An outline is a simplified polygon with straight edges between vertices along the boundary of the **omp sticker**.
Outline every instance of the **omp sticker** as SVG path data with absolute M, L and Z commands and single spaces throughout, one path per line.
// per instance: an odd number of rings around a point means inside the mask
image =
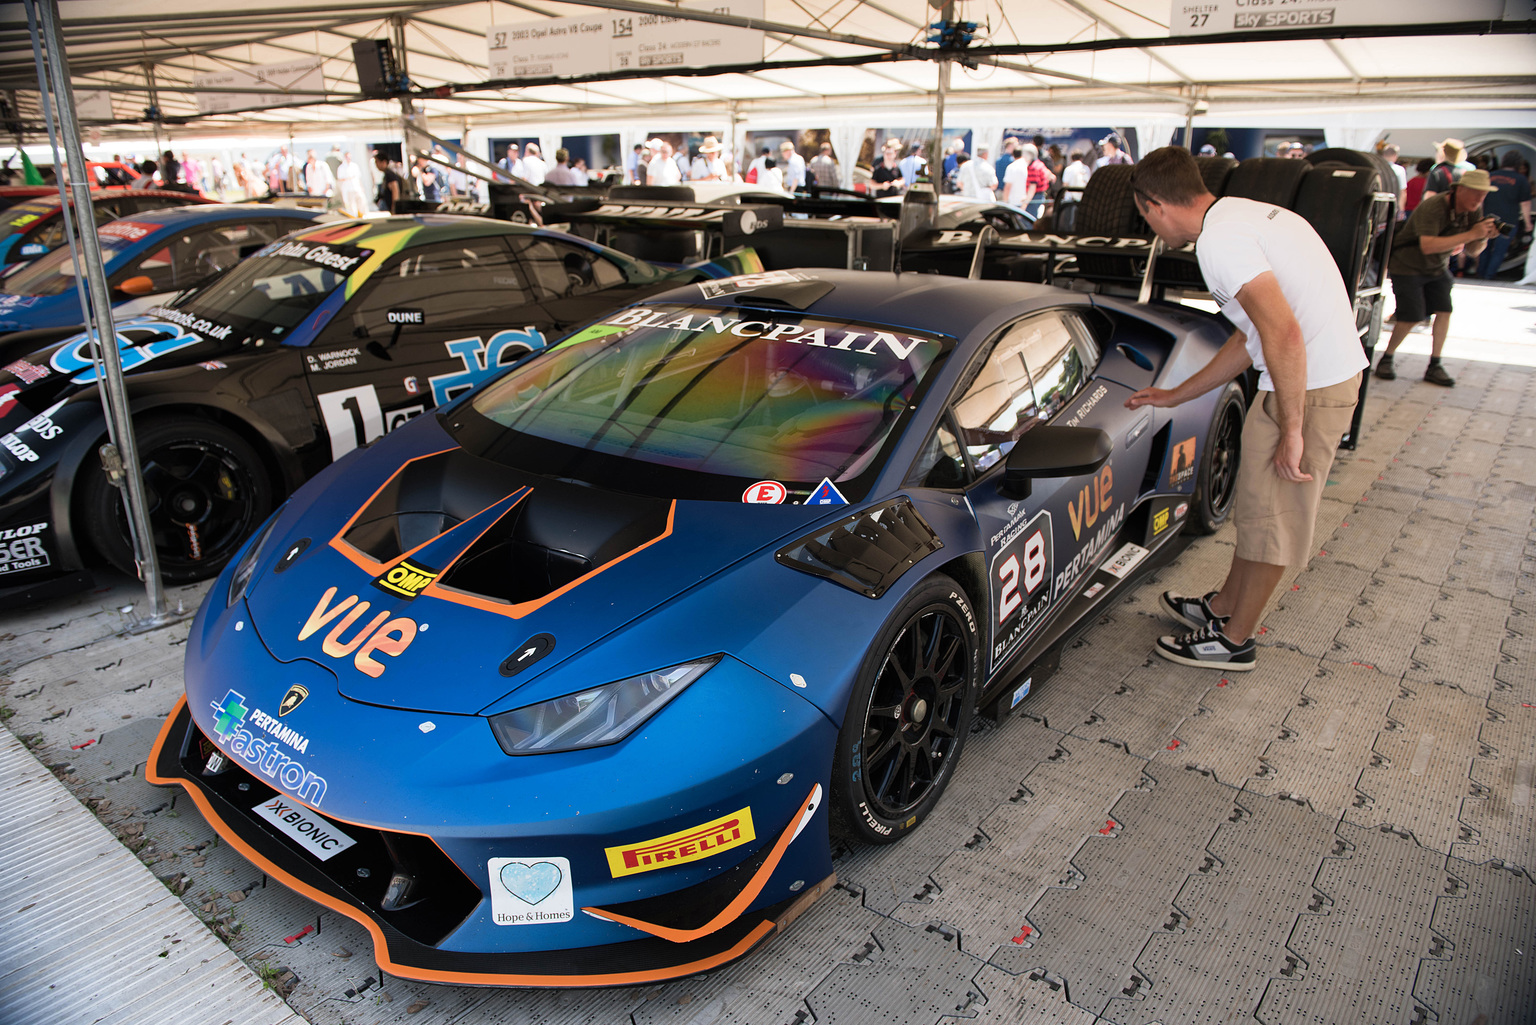
M 438 577 L 438 571 L 414 563 L 409 560 L 404 560 L 374 579 L 373 585 L 388 593 L 411 600 L 417 596 Z
M 830 480 L 830 478 L 825 478 L 805 501 L 804 505 L 844 505 L 848 504 L 846 499 Z
M 1133 543 L 1127 543 L 1106 563 L 1101 567 L 1103 571 L 1119 579 L 1123 579 L 1149 554 L 1149 550 Z
M 319 860 L 326 861 L 350 848 L 357 842 L 336 826 L 292 800 L 279 796 L 255 806 L 253 810 L 259 817 L 271 823 Z
M 490 858 L 488 864 L 493 922 L 498 925 L 512 926 L 560 923 L 570 921 L 574 914 L 574 902 L 569 860 L 562 857 L 538 858 Z
M 1171 509 L 1166 507 L 1156 511 L 1153 515 L 1152 524 L 1152 528 L 1154 536 L 1158 535 L 1168 528 L 1171 522 Z
M 1195 472 L 1194 462 L 1196 447 L 1196 439 L 1192 436 L 1177 444 L 1170 455 L 1169 470 L 1169 487 L 1175 487 L 1191 479 Z
M 604 848 L 611 874 L 616 878 L 700 860 L 748 843 L 756 838 L 750 806 L 697 826 L 660 837 L 631 844 Z
M 742 502 L 749 504 L 782 504 L 787 496 L 787 489 L 781 482 L 765 480 L 753 484 L 746 489 L 742 496 Z

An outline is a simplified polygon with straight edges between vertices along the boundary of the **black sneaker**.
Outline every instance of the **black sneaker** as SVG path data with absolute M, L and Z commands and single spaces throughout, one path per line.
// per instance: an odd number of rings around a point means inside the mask
M 1167 660 L 1190 666 L 1236 671 L 1247 671 L 1255 668 L 1255 645 L 1251 638 L 1241 643 L 1231 641 L 1218 628 L 1209 626 L 1178 637 L 1161 636 L 1156 643 L 1156 653 Z
M 1428 365 L 1423 378 L 1425 382 L 1447 387 L 1453 387 L 1455 382 L 1441 364 L 1436 363 Z
M 1397 376 L 1395 372 L 1393 356 L 1384 354 L 1380 358 L 1374 372 L 1376 377 L 1383 380 L 1395 380 Z
M 1169 591 L 1164 591 L 1159 598 L 1164 610 L 1174 617 L 1198 629 L 1214 624 L 1219 628 L 1224 627 L 1229 617 L 1218 616 L 1211 609 L 1209 602 L 1219 592 L 1213 591 L 1199 597 L 1189 597 L 1176 595 Z

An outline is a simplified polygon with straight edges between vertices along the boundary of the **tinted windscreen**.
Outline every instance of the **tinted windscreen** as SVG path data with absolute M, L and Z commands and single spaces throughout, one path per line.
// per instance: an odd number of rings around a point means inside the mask
M 807 493 L 826 477 L 841 485 L 872 469 L 947 346 L 937 338 L 865 324 L 824 320 L 789 312 L 658 306 L 625 310 L 581 332 L 490 385 L 473 400 L 473 408 L 512 436 L 493 447 L 534 470 L 634 490 L 636 478 L 662 472 L 679 497 L 734 497 L 743 481 L 777 480 L 793 492 Z
M 201 319 L 232 327 L 237 335 L 261 334 L 279 341 L 313 311 L 362 264 L 372 250 L 340 245 L 311 245 L 305 242 L 276 242 L 262 250 L 183 302 L 178 308 Z

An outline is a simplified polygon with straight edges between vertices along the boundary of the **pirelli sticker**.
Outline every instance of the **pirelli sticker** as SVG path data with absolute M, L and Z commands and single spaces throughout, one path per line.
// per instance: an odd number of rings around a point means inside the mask
M 408 599 L 413 599 L 438 577 L 439 571 L 415 564 L 408 560 L 403 561 L 387 570 L 373 581 L 374 585 L 385 592 Z
M 695 861 L 747 844 L 756 838 L 749 806 L 737 811 L 698 826 L 653 839 L 604 849 L 612 876 L 616 878 Z

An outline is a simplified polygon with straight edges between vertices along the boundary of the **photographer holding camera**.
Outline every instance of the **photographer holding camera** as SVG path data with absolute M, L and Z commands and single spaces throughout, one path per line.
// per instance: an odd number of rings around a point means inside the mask
M 1391 338 L 1376 367 L 1375 376 L 1385 380 L 1396 379 L 1393 356 L 1414 325 L 1433 313 L 1432 352 L 1423 380 L 1449 388 L 1455 384 L 1440 362 L 1452 310 L 1451 291 L 1454 280 L 1448 268 L 1451 256 L 1465 252 L 1469 257 L 1480 254 L 1489 240 L 1499 234 L 1498 219 L 1480 212 L 1487 194 L 1497 190 L 1483 169 L 1464 172 L 1449 192 L 1437 193 L 1424 200 L 1397 232 L 1388 266 L 1396 301 Z

